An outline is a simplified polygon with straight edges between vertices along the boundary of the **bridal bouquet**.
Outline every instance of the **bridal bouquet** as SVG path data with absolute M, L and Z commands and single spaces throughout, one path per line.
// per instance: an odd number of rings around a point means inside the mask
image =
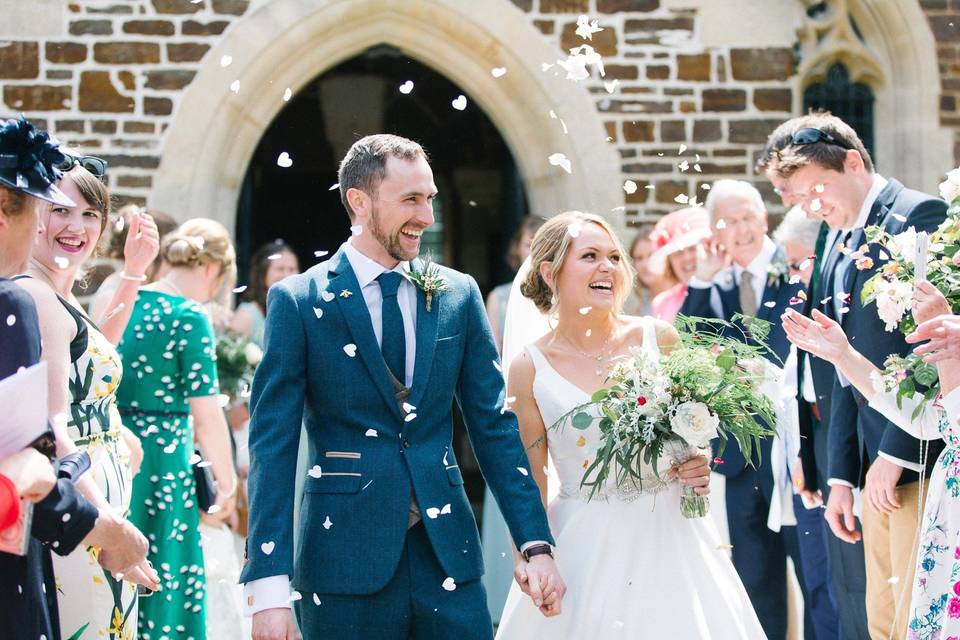
M 878 244 L 881 249 L 880 258 L 886 261 L 877 273 L 866 282 L 862 291 L 863 304 L 876 303 L 878 316 L 885 322 L 887 331 L 898 330 L 907 335 L 917 328 L 913 316 L 909 313 L 917 270 L 916 261 L 917 232 L 912 227 L 894 236 L 877 227 L 868 227 L 866 231 L 867 240 Z M 925 278 L 945 296 L 955 314 L 960 312 L 960 168 L 948 173 L 948 179 L 940 185 L 941 194 L 951 205 L 946 218 L 930 236 L 925 268 Z M 917 407 L 917 412 L 921 411 L 924 403 L 934 398 L 939 392 L 939 382 L 936 366 L 922 362 L 921 357 L 910 354 L 905 357 L 892 356 L 886 361 L 880 382 L 887 391 L 897 390 L 898 404 L 903 397 L 919 391 L 924 392 L 924 402 Z
M 225 331 L 216 335 L 216 345 L 217 367 L 221 393 L 229 395 L 234 400 L 248 395 L 256 367 L 262 358 L 262 351 L 259 347 L 244 336 L 232 331 Z
M 755 346 L 721 335 L 722 330 L 737 326 L 723 321 L 679 316 L 676 321 L 681 340 L 669 355 L 653 358 L 639 349 L 633 348 L 630 356 L 615 366 L 607 378 L 611 385 L 594 393 L 589 402 L 574 408 L 551 428 L 561 428 L 568 423 L 575 429 L 586 429 L 598 420 L 601 437 L 597 456 L 587 468 L 580 484 L 590 488 L 590 498 L 600 492 L 613 473 L 619 486 L 640 484 L 644 465 L 649 465 L 658 477 L 661 458 L 669 455 L 671 464 L 682 463 L 708 447 L 714 438 L 720 438 L 719 451 L 721 456 L 730 437 L 738 443 L 746 459 L 751 460 L 754 447 L 759 448 L 760 438 L 775 433 L 760 422 L 775 426 L 775 409 L 771 400 L 759 390 L 767 374 L 766 347 Z M 709 509 L 709 501 L 689 487 L 683 487 L 680 511 L 688 518 L 705 516 Z M 761 344 L 770 324 L 753 318 L 737 318 Z

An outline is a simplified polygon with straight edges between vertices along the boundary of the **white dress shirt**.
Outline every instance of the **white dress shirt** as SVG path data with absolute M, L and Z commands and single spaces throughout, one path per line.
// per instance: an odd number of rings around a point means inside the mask
M 369 313 L 373 329 L 378 345 L 382 345 L 382 297 L 379 284 L 376 279 L 380 274 L 390 270 L 360 252 L 348 241 L 341 246 L 356 277 Z M 244 614 L 250 616 L 262 610 L 274 608 L 290 608 L 290 581 L 288 575 L 278 575 L 254 580 L 244 585 Z M 415 285 L 405 276 L 398 287 L 398 301 L 404 325 L 405 341 L 405 385 L 409 388 L 412 384 L 416 353 L 416 331 L 417 301 Z M 391 270 L 406 275 L 409 271 L 409 263 L 401 262 Z
M 743 267 L 736 263 L 731 266 L 738 286 L 742 283 L 742 274 L 747 270 L 752 276 L 752 282 L 756 299 L 756 308 L 760 309 L 768 278 L 770 266 L 777 249 L 776 245 L 770 238 L 765 236 L 760 251 L 747 266 Z

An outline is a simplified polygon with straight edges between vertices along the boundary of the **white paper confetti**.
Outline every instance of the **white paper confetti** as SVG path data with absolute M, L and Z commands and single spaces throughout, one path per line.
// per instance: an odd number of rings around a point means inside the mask
M 198 454 L 194 453 L 190 458 L 188 462 L 191 466 L 199 463 L 202 461 L 202 457 Z
M 499 78 L 506 74 L 507 70 L 505 67 L 496 67 L 491 70 L 491 75 L 495 78 Z
M 817 193 L 824 193 L 826 187 L 822 184 L 819 184 L 815 185 L 814 190 Z
M 597 19 L 590 21 L 588 15 L 579 15 L 577 22 L 577 28 L 575 33 L 583 39 L 588 40 L 592 40 L 592 35 L 603 30 L 604 29 L 598 26 L 599 22 Z
M 435 507 L 431 507 L 426 510 L 426 515 L 431 519 L 436 519 L 440 513 L 440 509 Z
M 767 301 L 769 302 L 764 303 L 764 306 L 768 308 L 773 308 L 775 305 L 776 307 L 776 302 L 772 301 Z
M 584 336 L 589 337 L 592 335 L 592 329 L 587 329 Z
M 207 510 L 208 515 L 213 515 L 219 512 L 222 508 L 220 505 L 215 504 L 210 506 Z
M 71 518 L 71 514 L 69 513 L 64 513 L 61 519 L 63 523 L 68 523 Z
M 321 318 L 323 314 L 323 312 L 322 308 L 317 307 L 313 307 L 313 310 L 315 315 L 317 319 Z
M 440 511 L 441 515 L 446 515 L 451 513 L 451 504 L 448 503 L 443 506 Z
M 336 296 L 333 292 L 327 291 L 323 291 L 321 294 L 321 298 L 323 301 L 328 303 L 334 300 Z
M 319 597 L 316 593 L 313 593 L 313 600 L 315 605 L 318 606 L 322 603 Z
M 586 307 L 579 308 L 579 312 L 581 315 L 585 315 L 589 314 L 592 309 L 591 305 Z
M 278 167 L 284 168 L 288 168 L 292 166 L 293 162 L 288 152 L 284 151 L 278 157 L 276 163 Z
M 232 56 L 228 55 L 223 55 L 220 60 L 220 65 L 223 69 L 231 65 L 233 60 Z
M 721 219 L 716 222 L 715 227 L 716 229 L 720 230 L 725 229 L 727 225 L 725 221 L 726 220 Z
M 320 250 L 316 250 L 318 251 L 314 251 L 314 256 L 318 258 L 321 257 L 328 255 L 328 251 Z
M 368 437 L 378 437 L 378 432 L 374 429 L 370 428 L 365 432 L 365 436 Z
M 301 600 L 302 598 L 302 594 L 298 591 L 294 590 L 290 595 L 288 600 L 291 602 L 295 602 Z
M 906 222 L 907 220 L 906 216 L 905 216 L 901 214 L 894 213 L 890 215 L 892 216 L 892 217 L 900 222 Z
M 589 45 L 584 44 L 578 47 L 571 49 L 569 57 L 565 60 L 558 60 L 556 64 L 567 72 L 566 79 L 576 82 L 588 78 L 590 74 L 586 67 L 589 65 L 595 65 L 602 77 L 606 74 L 603 66 L 602 57 Z
M 685 204 L 683 205 L 689 204 L 690 198 L 685 194 L 678 194 L 673 200 L 679 204 Z
M 467 106 L 467 100 L 465 96 L 461 94 L 455 99 L 451 103 L 453 108 L 459 111 L 464 111 Z
M 355 344 L 351 343 L 344 346 L 343 350 L 348 356 L 352 358 L 356 356 L 357 348 Z
M 442 584 L 442 588 L 447 591 L 451 592 L 455 590 L 457 586 L 453 578 L 447 577 Z
M 67 269 L 69 266 L 69 261 L 66 257 L 58 256 L 54 258 L 54 261 L 58 267 L 58 268 L 63 269 Z
M 517 469 L 522 475 L 527 476 L 529 475 L 529 473 L 527 469 L 522 467 L 517 467 Z
M 350 227 L 350 229 L 352 236 L 358 236 L 362 234 L 363 230 L 363 229 L 362 225 L 357 224 L 359 225 L 354 225 Z
M 636 182 L 628 179 L 624 183 L 623 188 L 626 194 L 634 194 L 638 190 L 638 186 Z
M 688 171 L 690 166 L 688 161 L 687 160 L 683 160 L 678 165 L 678 167 L 682 173 L 683 172 Z
M 318 479 L 322 477 L 322 468 L 318 465 L 314 465 L 308 472 L 308 476 L 313 478 Z
M 800 283 L 801 279 L 802 278 L 798 275 L 793 275 L 789 280 L 789 284 L 793 285 L 796 284 Z
M 686 144 L 681 144 L 678 151 L 678 155 L 682 155 L 687 149 L 688 148 Z
M 822 204 L 819 198 L 815 198 L 810 201 L 809 207 L 811 212 L 817 212 L 822 208 Z
M 502 373 L 502 367 L 500 363 L 496 360 L 492 360 L 493 365 L 498 372 Z
M 260 547 L 262 552 L 266 555 L 271 555 L 275 548 L 275 542 L 270 541 L 261 544 Z
M 233 293 L 238 294 L 245 292 L 248 287 L 247 285 L 236 286 L 232 291 Z
M 14 326 L 16 322 L 16 316 L 12 314 L 11 314 L 7 316 L 6 321 L 7 326 Z
M 573 238 L 579 237 L 583 227 L 583 222 L 577 221 L 568 225 L 567 230 L 568 234 Z
M 406 422 L 410 422 L 413 420 L 417 417 L 417 413 L 410 413 L 405 416 L 404 421 Z
M 404 402 L 402 405 L 402 407 L 405 413 L 409 413 L 416 410 L 416 407 L 408 403 Z
M 292 89 L 289 87 L 287 87 L 284 92 L 283 96 L 283 100 L 284 102 L 288 102 L 292 97 Z
M 549 63 L 541 63 L 541 71 L 544 72 L 548 70 L 554 66 L 553 64 Z
M 238 79 L 232 82 L 230 86 L 230 91 L 236 94 L 238 94 L 240 89 L 240 80 Z
M 798 266 L 799 270 L 804 270 L 808 268 L 809 267 L 811 263 L 811 259 L 809 258 L 805 258 Z
M 612 81 L 608 81 L 604 82 L 604 88 L 609 94 L 613 94 L 616 90 L 616 89 L 619 84 L 619 79 L 615 79 Z
M 324 529 L 329 530 L 333 525 L 333 524 L 329 516 L 327 516 L 322 524 L 324 528 Z
M 408 80 L 399 86 L 399 90 L 401 94 L 407 95 L 411 93 L 415 86 L 413 80 Z
M 822 305 L 826 305 L 831 299 L 832 301 L 832 296 L 828 296 L 820 301 L 821 306 Z
M 572 173 L 572 165 L 570 160 L 562 153 L 554 153 L 547 158 L 550 165 L 560 167 L 569 174 Z

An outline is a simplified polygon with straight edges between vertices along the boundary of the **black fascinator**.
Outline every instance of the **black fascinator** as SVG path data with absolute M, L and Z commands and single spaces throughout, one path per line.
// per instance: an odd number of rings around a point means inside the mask
M 75 206 L 75 203 L 54 184 L 61 179 L 63 173 L 56 167 L 65 161 L 66 157 L 60 150 L 57 142 L 51 139 L 47 132 L 36 128 L 21 115 L 20 119 L 0 120 L 0 184 L 7 187 L 53 203 L 65 206 Z

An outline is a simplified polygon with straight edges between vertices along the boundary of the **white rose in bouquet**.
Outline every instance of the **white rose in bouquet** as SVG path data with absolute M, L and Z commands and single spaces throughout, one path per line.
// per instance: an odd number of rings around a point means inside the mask
M 263 354 L 261 349 L 255 344 L 251 342 L 246 345 L 244 349 L 244 355 L 248 363 L 252 366 L 256 367 L 261 361 Z
M 903 258 L 907 263 L 912 264 L 915 262 L 917 241 L 917 233 L 915 228 L 911 226 L 906 230 L 898 234 L 891 237 L 891 241 L 889 247 L 891 251 L 895 256 Z
M 957 197 L 960 197 L 960 168 L 956 168 L 947 173 L 946 180 L 939 185 L 939 191 L 942 198 L 950 205 Z
M 878 315 L 885 324 L 885 330 L 890 332 L 898 327 L 906 311 L 910 309 L 912 301 L 913 286 L 908 282 L 895 281 L 883 281 L 878 288 L 878 294 L 876 299 Z
M 671 427 L 674 433 L 684 439 L 690 447 L 701 448 L 706 447 L 712 439 L 718 436 L 719 418 L 710 412 L 709 408 L 704 403 L 688 401 L 677 406 L 670 421 Z

